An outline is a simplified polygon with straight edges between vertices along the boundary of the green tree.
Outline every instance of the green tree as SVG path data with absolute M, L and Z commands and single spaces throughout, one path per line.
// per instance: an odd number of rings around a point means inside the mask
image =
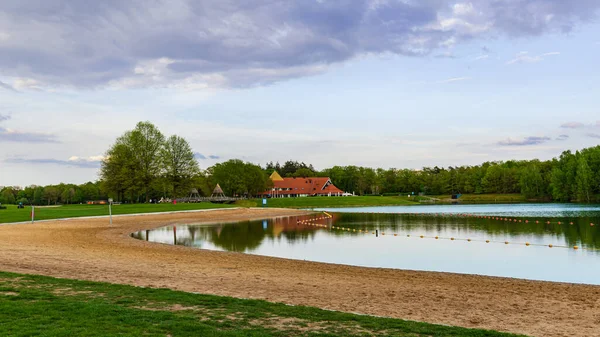
M 105 189 L 114 193 L 121 197 L 127 193 L 131 199 L 139 200 L 141 194 L 147 202 L 150 197 L 149 190 L 159 177 L 162 169 L 162 159 L 160 154 L 164 144 L 164 136 L 151 122 L 139 122 L 134 129 L 123 134 L 107 152 L 101 168 L 101 176 Z
M 535 198 L 543 196 L 544 182 L 540 171 L 538 165 L 532 164 L 525 167 L 520 177 L 521 194 L 527 198 Z
M 197 160 L 195 158 L 192 149 L 189 144 L 184 138 L 173 135 L 167 139 L 161 151 L 161 156 L 163 165 L 165 181 L 170 185 L 174 197 L 180 196 L 189 192 L 193 182 L 194 177 L 198 175 L 200 171 Z
M 41 205 L 42 204 L 43 192 L 44 188 L 39 186 L 37 187 L 35 187 L 33 199 L 33 204 L 37 205 Z
M 270 186 L 270 181 L 266 173 L 260 166 L 250 163 L 245 163 L 240 160 L 235 159 L 217 164 L 207 170 L 211 182 L 212 188 L 218 183 L 222 188 L 226 195 L 232 196 L 239 195 L 256 195 L 257 193 L 266 191 Z
M 44 200 L 46 200 L 49 206 L 52 203 L 56 204 L 58 201 L 59 195 L 59 191 L 56 187 L 52 186 L 46 186 L 43 190 L 43 196 Z
M 0 203 L 5 204 L 15 204 L 15 196 L 13 192 L 10 188 L 4 188 L 0 193 Z
M 576 155 L 577 159 L 576 186 L 576 196 L 578 201 L 582 201 L 589 202 L 591 201 L 592 188 L 591 184 L 592 180 L 592 172 L 587 162 L 587 159 L 582 154 L 578 153 Z
M 134 130 L 129 135 L 127 144 L 133 152 L 134 167 L 136 168 L 135 177 L 144 194 L 146 202 L 149 200 L 148 190 L 151 185 L 160 174 L 162 161 L 160 156 L 160 152 L 164 144 L 164 136 L 154 125 L 149 122 L 139 122 Z
M 65 187 L 61 194 L 61 201 L 66 204 L 72 203 L 73 202 L 73 198 L 75 195 L 75 189 L 72 187 Z

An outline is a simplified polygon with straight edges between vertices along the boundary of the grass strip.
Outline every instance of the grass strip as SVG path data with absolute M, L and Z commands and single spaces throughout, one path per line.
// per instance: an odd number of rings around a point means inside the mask
M 0 272 L 0 336 L 229 336 L 459 336 L 466 337 L 517 336 L 498 332 L 445 326 L 387 318 L 383 318 L 336 312 L 301 306 L 291 306 L 258 300 L 249 300 L 189 293 L 164 289 L 145 288 L 121 285 Z

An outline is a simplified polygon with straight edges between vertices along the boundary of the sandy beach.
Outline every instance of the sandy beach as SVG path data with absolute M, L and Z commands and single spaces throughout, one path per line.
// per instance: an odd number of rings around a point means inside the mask
M 305 215 L 305 211 L 286 209 L 233 209 L 198 212 L 114 217 L 113 225 L 109 227 L 108 218 L 64 220 L 0 226 L 0 270 L 5 271 L 160 288 L 169 288 L 183 291 L 257 299 L 336 310 L 458 326 L 489 329 L 538 336 L 600 336 L 600 287 L 458 274 L 367 268 L 282 259 L 234 253 L 212 251 L 145 242 L 129 237 L 132 232 L 173 224 L 222 222 L 285 216 Z

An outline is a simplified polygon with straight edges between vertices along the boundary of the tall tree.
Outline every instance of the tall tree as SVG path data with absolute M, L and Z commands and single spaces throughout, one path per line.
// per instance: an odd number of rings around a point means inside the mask
M 200 170 L 192 149 L 187 141 L 181 137 L 174 135 L 167 139 L 161 152 L 165 181 L 170 185 L 173 192 L 173 197 L 181 196 L 182 194 L 189 193 L 189 190 L 192 185 L 194 177 L 199 174 Z
M 164 136 L 154 125 L 149 122 L 139 122 L 136 126 L 134 130 L 126 132 L 123 136 L 119 137 L 113 146 L 107 151 L 106 158 L 103 162 L 101 172 L 101 177 L 107 189 L 119 193 L 129 193 L 131 197 L 139 198 L 141 192 L 146 201 L 150 199 L 149 189 L 159 176 L 162 168 L 162 162 L 160 154 L 164 144 Z
M 144 193 L 147 202 L 149 199 L 148 190 L 150 186 L 159 175 L 162 161 L 160 157 L 160 152 L 164 143 L 164 136 L 151 122 L 139 122 L 134 130 L 129 134 L 128 144 L 133 151 L 134 157 L 134 165 L 137 169 L 136 176 Z
M 591 200 L 592 188 L 591 183 L 593 179 L 591 170 L 584 155 L 577 153 L 577 167 L 576 180 L 577 184 L 576 191 L 577 200 L 580 201 L 590 202 Z

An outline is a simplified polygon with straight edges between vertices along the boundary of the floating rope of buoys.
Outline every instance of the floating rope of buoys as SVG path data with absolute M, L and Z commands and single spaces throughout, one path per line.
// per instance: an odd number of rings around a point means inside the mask
M 325 216 L 323 217 L 318 217 L 306 220 L 298 220 L 297 223 L 322 228 L 334 229 L 356 233 L 373 234 L 378 234 L 374 231 L 365 230 L 338 226 L 331 226 L 315 223 L 316 221 L 327 220 L 333 218 L 331 214 L 324 212 Z M 505 245 L 510 245 L 509 241 L 480 240 L 468 238 L 444 237 L 419 235 L 418 238 L 425 239 L 445 240 L 454 241 L 480 242 L 488 244 L 491 243 L 502 243 Z M 557 245 L 551 244 L 539 244 L 526 242 L 524 243 L 513 243 L 513 245 L 518 245 L 533 246 L 553 248 L 566 248 L 576 250 L 580 250 L 581 247 L 576 245 L 572 246 Z M 452 216 L 473 217 L 484 218 L 494 220 L 514 222 L 522 222 L 522 220 L 488 216 L 482 216 L 470 214 L 449 214 Z M 600 249 L 592 248 L 587 248 L 584 250 L 600 251 Z M 401 234 L 395 233 L 391 233 L 392 237 L 397 237 Z M 413 237 L 411 234 L 406 234 L 407 239 Z M 565 224 L 567 223 L 558 221 L 556 224 Z M 385 232 L 381 232 L 382 237 L 386 235 Z M 525 220 L 525 223 L 529 223 L 529 220 Z M 594 226 L 594 223 L 590 223 L 590 226 Z M 549 224 L 552 222 L 548 221 L 545 223 Z M 534 222 L 539 223 L 539 219 Z M 573 221 L 568 223 L 572 225 Z M 424 212 L 423 215 L 427 215 Z

